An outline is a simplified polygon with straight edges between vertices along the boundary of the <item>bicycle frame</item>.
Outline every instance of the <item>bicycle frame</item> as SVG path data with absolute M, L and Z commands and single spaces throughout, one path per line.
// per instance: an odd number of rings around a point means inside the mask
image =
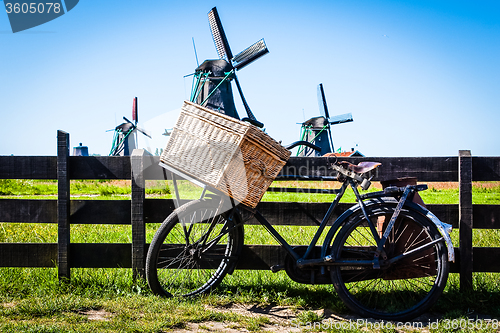
M 370 195 L 360 195 L 357 189 L 357 185 L 352 179 L 347 178 L 343 183 L 336 196 L 323 218 L 304 255 L 298 254 L 294 249 L 266 219 L 260 212 L 243 206 L 243 208 L 251 212 L 258 221 L 295 260 L 298 267 L 334 265 L 372 265 L 376 269 L 380 269 L 379 257 L 386 261 L 387 257 L 384 251 L 384 246 L 391 231 L 403 207 L 416 191 L 427 186 L 424 185 L 409 185 L 405 187 L 402 195 L 384 233 L 380 239 L 376 227 L 367 212 L 364 200 L 371 197 L 382 196 L 388 196 L 385 191 L 378 192 Z M 318 258 L 310 258 L 310 257 L 332 214 L 338 205 L 348 186 L 352 188 L 364 216 L 368 223 L 369 228 L 373 237 L 377 244 L 377 249 L 372 260 L 340 261 L 336 261 L 329 255 L 324 254 Z M 438 242 L 444 241 L 448 246 L 452 242 L 448 240 L 449 236 L 447 232 L 442 232 L 443 223 L 439 221 L 439 225 L 433 220 L 434 223 L 439 227 L 442 237 L 430 243 L 394 258 L 387 262 L 390 264 L 416 254 L 424 250 Z M 449 259 L 454 258 L 452 250 Z
M 334 262 L 332 257 L 328 255 L 318 258 L 310 258 L 311 254 L 319 239 L 325 229 L 332 214 L 338 205 L 348 186 L 352 188 L 356 197 L 367 220 L 371 231 L 378 244 L 383 244 L 380 240 L 376 228 L 368 216 L 360 194 L 357 190 L 357 186 L 352 179 L 345 179 L 335 198 L 330 205 L 303 256 L 299 255 L 293 248 L 279 233 L 265 218 L 258 210 L 250 210 L 259 222 L 296 261 L 298 267 L 314 266 L 319 265 L 330 265 L 335 264 L 339 265 L 360 264 L 360 261 L 352 262 Z M 377 258 L 373 261 L 366 261 L 365 264 L 370 265 L 372 264 L 377 265 Z M 395 215 L 394 220 L 398 218 Z M 249 210 L 247 207 L 243 208 Z M 406 200 L 407 195 L 404 199 Z
M 278 242 L 297 262 L 299 264 L 307 264 L 312 261 L 317 263 L 318 259 L 308 259 L 317 243 L 327 224 L 333 212 L 338 205 L 348 186 L 348 181 L 344 181 L 334 200 L 329 207 L 320 224 L 307 249 L 305 254 L 301 257 L 292 247 L 279 233 L 265 218 L 259 211 L 255 211 L 254 214 L 255 217 Z
M 336 196 L 330 205 L 312 239 L 306 250 L 304 255 L 298 254 L 294 249 L 267 220 L 258 210 L 240 204 L 238 207 L 247 211 L 256 218 L 259 223 L 265 228 L 295 261 L 299 268 L 310 266 L 343 265 L 372 265 L 376 269 L 380 268 L 379 257 L 386 261 L 387 257 L 383 248 L 388 237 L 398 217 L 401 210 L 408 200 L 412 198 L 415 192 L 425 189 L 427 185 L 409 185 L 405 187 L 400 199 L 385 231 L 381 239 L 376 228 L 367 212 L 366 206 L 363 200 L 370 198 L 386 196 L 394 196 L 401 193 L 389 189 L 379 192 L 361 195 L 356 188 L 360 185 L 351 177 L 346 177 L 343 181 L 340 190 L 333 190 Z M 372 235 L 377 244 L 377 248 L 373 260 L 357 261 L 335 261 L 331 256 L 324 253 L 318 258 L 311 258 L 311 255 L 326 227 L 334 211 L 337 207 L 346 190 L 349 186 L 351 187 L 361 210 L 367 222 Z M 427 212 L 426 216 L 435 224 L 443 237 L 435 241 L 445 241 L 448 249 L 449 257 L 449 261 L 454 261 L 454 253 L 452 244 L 447 230 L 450 226 L 445 224 L 440 221 L 431 213 Z M 176 200 L 179 201 L 176 183 L 176 174 L 198 185 L 203 187 L 202 199 L 205 195 L 207 190 L 225 196 L 219 191 L 195 180 L 179 171 L 160 163 L 161 166 L 172 172 L 175 192 L 176 192 Z M 403 259 L 425 249 L 424 246 L 413 251 L 391 259 L 390 263 Z M 315 177 L 315 180 L 337 180 L 337 177 Z M 308 177 L 294 176 L 294 179 L 312 180 Z M 237 207 L 231 197 L 232 207 Z M 270 268 L 274 270 L 280 270 L 275 268 Z M 434 242 L 427 245 L 431 246 Z M 224 200 L 222 196 L 220 200 Z M 238 227 L 238 224 L 233 227 Z

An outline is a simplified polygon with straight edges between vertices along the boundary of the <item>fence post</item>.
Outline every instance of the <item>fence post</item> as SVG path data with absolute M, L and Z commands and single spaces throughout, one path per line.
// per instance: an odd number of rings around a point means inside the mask
M 134 149 L 131 156 L 131 213 L 132 235 L 132 267 L 134 280 L 138 277 L 144 278 L 145 272 L 145 260 L 146 255 L 145 251 L 146 239 L 144 217 L 145 184 L 144 173 L 144 163 L 145 149 Z
M 66 280 L 70 280 L 70 265 L 69 260 L 70 256 L 69 252 L 70 244 L 70 189 L 69 166 L 69 133 L 58 130 L 57 135 L 57 169 L 58 191 L 58 200 L 57 204 L 58 220 L 58 276 L 60 281 Z
M 460 264 L 460 287 L 461 291 L 470 291 L 473 287 L 473 280 L 472 276 L 473 268 L 473 248 L 472 244 L 473 230 L 472 181 L 472 159 L 470 150 L 459 150 L 459 212 Z

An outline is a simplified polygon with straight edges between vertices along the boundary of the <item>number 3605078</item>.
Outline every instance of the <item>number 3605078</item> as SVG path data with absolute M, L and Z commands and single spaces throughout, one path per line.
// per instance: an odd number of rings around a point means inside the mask
M 61 4 L 59 3 L 6 3 L 6 10 L 8 14 L 13 13 L 17 14 L 20 13 L 27 14 L 31 14 L 40 13 L 38 14 L 46 13 L 50 13 L 51 11 L 54 13 L 60 13 L 61 9 Z

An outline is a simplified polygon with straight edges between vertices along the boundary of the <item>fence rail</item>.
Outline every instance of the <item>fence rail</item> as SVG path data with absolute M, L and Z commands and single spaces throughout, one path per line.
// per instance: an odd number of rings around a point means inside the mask
M 58 130 L 58 156 L 0 156 L 0 179 L 58 179 L 58 200 L 0 199 L 0 222 L 21 223 L 58 223 L 58 242 L 29 244 L 15 243 L 0 243 L 0 267 L 53 267 L 57 263 L 60 278 L 70 278 L 70 268 L 81 267 L 117 267 L 132 268 L 135 274 L 143 275 L 148 244 L 145 237 L 145 223 L 159 223 L 174 210 L 174 201 L 167 199 L 145 199 L 145 180 L 164 179 L 163 171 L 158 165 L 159 158 L 146 154 L 141 150 L 136 150 L 131 157 L 83 157 L 69 156 L 69 134 Z M 392 158 L 388 157 L 354 158 L 343 159 L 357 163 L 368 159 L 383 163 L 374 180 L 411 176 L 422 182 L 459 182 L 460 204 L 427 205 L 438 218 L 459 228 L 460 247 L 456 248 L 457 259 L 451 271 L 460 273 L 462 287 L 469 288 L 472 284 L 472 272 L 500 272 L 500 247 L 472 247 L 472 229 L 500 229 L 500 205 L 472 205 L 472 181 L 500 181 L 500 157 L 472 157 L 469 151 L 459 151 L 459 157 L 445 157 Z M 330 203 L 261 202 L 257 207 L 273 225 L 316 225 L 314 220 L 321 220 Z M 70 200 L 69 179 L 131 179 L 131 200 Z M 119 224 L 132 226 L 132 244 L 89 244 L 71 243 L 69 235 L 71 224 Z M 285 253 L 279 246 L 267 245 L 246 245 L 238 269 L 267 269 L 271 266 L 283 262 Z M 277 179 L 282 180 L 291 175 L 323 176 L 333 171 L 328 167 L 335 159 L 330 157 L 312 158 L 297 158 L 290 159 Z M 341 213 L 353 204 L 341 204 L 332 221 Z M 258 224 L 253 218 L 247 224 Z

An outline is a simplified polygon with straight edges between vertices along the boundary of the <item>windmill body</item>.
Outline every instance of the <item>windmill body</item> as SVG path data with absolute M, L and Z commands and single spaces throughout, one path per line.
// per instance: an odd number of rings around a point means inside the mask
M 321 150 L 317 151 L 310 148 L 306 147 L 301 152 L 299 156 L 322 156 L 332 151 L 332 147 L 329 136 L 330 132 L 330 128 L 329 123 L 322 115 L 318 117 L 314 117 L 310 119 L 303 123 L 301 127 L 303 132 L 301 140 L 309 142 L 321 148 Z
M 133 150 L 137 148 L 137 136 L 139 132 L 145 135 L 151 139 L 151 135 L 147 131 L 137 126 L 138 120 L 138 100 L 136 96 L 133 101 L 132 117 L 133 121 L 131 121 L 124 117 L 125 122 L 115 127 L 114 132 L 114 136 L 111 150 L 109 156 L 130 156 Z
M 195 102 L 201 105 L 206 100 L 204 106 L 211 109 L 216 110 L 222 113 L 235 118 L 240 119 L 235 106 L 231 83 L 232 79 L 230 78 L 224 79 L 228 72 L 232 71 L 232 67 L 225 59 L 220 59 L 216 60 L 205 60 L 196 70 L 196 75 L 202 78 L 207 77 L 201 84 L 200 91 Z
M 334 148 L 331 132 L 331 125 L 334 125 L 353 121 L 352 115 L 351 113 L 330 117 L 324 92 L 323 84 L 321 82 L 318 86 L 318 102 L 321 116 L 314 117 L 306 121 L 301 124 L 301 140 L 309 142 L 321 148 L 321 150 L 317 151 L 305 146 L 299 146 L 297 156 L 321 156 L 333 152 Z
M 116 146 L 109 155 L 112 156 L 130 156 L 133 150 L 136 149 L 137 135 L 137 131 L 134 129 L 133 124 L 126 122 L 119 125 L 115 128 L 116 138 Z

